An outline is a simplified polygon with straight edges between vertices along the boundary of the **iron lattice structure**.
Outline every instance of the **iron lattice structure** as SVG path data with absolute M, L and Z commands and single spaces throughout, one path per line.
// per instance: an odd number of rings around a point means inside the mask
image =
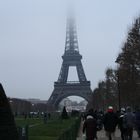
M 63 99 L 69 96 L 78 96 L 82 97 L 89 102 L 91 94 L 90 81 L 87 81 L 81 61 L 82 57 L 79 52 L 77 35 L 76 31 L 76 27 L 74 19 L 75 18 L 69 17 L 67 20 L 66 36 L 65 49 L 64 54 L 62 57 L 63 61 L 60 72 L 57 82 L 54 83 L 54 89 L 48 101 L 48 106 L 50 106 L 56 109 L 61 101 Z M 75 66 L 77 71 L 79 81 L 75 82 L 71 81 L 67 81 L 68 77 L 69 67 L 71 66 Z

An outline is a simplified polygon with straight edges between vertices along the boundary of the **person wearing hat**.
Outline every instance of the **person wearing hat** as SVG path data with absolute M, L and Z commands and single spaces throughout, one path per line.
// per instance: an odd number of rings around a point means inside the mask
M 94 140 L 96 138 L 97 134 L 96 135 L 97 131 L 97 124 L 96 120 L 92 115 L 88 114 L 85 121 L 84 120 L 83 129 L 83 133 L 87 132 L 86 133 L 86 140 Z
M 103 122 L 105 131 L 106 131 L 106 135 L 108 138 L 110 140 L 114 139 L 115 135 L 115 130 L 118 123 L 118 118 L 116 114 L 114 113 L 113 108 L 112 106 L 109 106 L 107 112 L 104 116 Z
M 126 129 L 126 133 L 125 137 L 126 137 L 130 140 L 132 140 L 133 135 L 133 131 L 135 124 L 135 119 L 136 121 L 135 114 L 131 111 L 131 107 L 129 105 L 126 109 L 126 113 L 124 115 L 124 122 Z
M 121 139 L 124 140 L 126 131 L 126 129 L 124 125 L 124 120 L 125 108 L 121 108 L 120 115 L 119 117 L 118 124 L 121 134 Z

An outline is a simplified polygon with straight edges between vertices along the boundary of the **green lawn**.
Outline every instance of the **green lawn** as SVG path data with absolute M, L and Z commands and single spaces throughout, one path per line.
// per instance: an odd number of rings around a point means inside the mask
M 32 118 L 29 119 L 29 118 L 25 120 L 24 118 L 17 118 L 15 119 L 17 126 L 19 126 L 32 125 L 40 123 L 43 123 L 43 120 L 38 118 L 34 118 L 30 119 Z
M 44 124 L 42 119 L 35 118 L 31 119 L 25 119 L 27 120 L 20 118 L 15 118 L 17 126 L 23 126 L 28 125 L 29 127 L 29 140 L 57 140 L 57 139 L 64 131 L 65 130 L 69 128 L 75 121 L 74 117 L 73 119 L 62 120 L 58 119 L 50 120 L 46 123 L 48 124 Z

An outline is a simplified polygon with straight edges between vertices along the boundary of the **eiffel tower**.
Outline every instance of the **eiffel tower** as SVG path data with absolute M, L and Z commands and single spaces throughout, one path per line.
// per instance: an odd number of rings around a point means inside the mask
M 91 91 L 92 93 L 90 86 L 90 81 L 87 81 L 81 61 L 82 57 L 79 52 L 77 36 L 76 29 L 75 21 L 73 17 L 69 17 L 67 20 L 66 36 L 65 47 L 64 55 L 62 57 L 63 61 L 60 72 L 57 82 L 54 82 L 54 89 L 48 101 L 48 104 L 49 108 L 51 107 L 55 109 L 57 109 L 58 106 L 61 101 L 65 98 L 69 96 L 78 96 L 83 98 L 87 101 L 89 102 L 90 101 Z M 75 66 L 77 71 L 79 81 L 67 81 L 68 77 L 69 67 L 71 66 Z

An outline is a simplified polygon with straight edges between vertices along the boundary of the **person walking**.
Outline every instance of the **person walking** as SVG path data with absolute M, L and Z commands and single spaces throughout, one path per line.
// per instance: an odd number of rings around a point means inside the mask
M 109 106 L 107 112 L 104 116 L 103 122 L 105 131 L 106 131 L 106 135 L 108 138 L 108 140 L 111 140 L 115 138 L 115 130 L 118 123 L 118 118 L 116 114 L 114 113 L 113 108 L 112 106 Z
M 86 133 L 86 140 L 94 140 L 96 138 L 97 128 L 97 124 L 96 120 L 92 115 L 88 114 L 85 121 L 84 120 L 83 129 L 83 133 L 87 132 Z
M 44 124 L 47 124 L 47 118 L 48 120 L 47 115 L 47 114 L 48 113 L 44 112 Z
M 139 138 L 140 138 L 140 109 L 139 106 L 136 110 L 135 115 L 136 119 L 135 124 L 137 133 Z
M 128 140 L 132 140 L 133 134 L 133 129 L 135 125 L 135 119 L 136 121 L 134 113 L 131 111 L 131 107 L 128 106 L 126 109 L 126 113 L 124 115 L 124 126 L 126 129 L 125 139 Z
M 126 132 L 126 128 L 124 126 L 124 120 L 125 108 L 121 108 L 120 114 L 118 122 L 118 124 L 121 134 L 121 139 L 124 140 L 124 137 Z

